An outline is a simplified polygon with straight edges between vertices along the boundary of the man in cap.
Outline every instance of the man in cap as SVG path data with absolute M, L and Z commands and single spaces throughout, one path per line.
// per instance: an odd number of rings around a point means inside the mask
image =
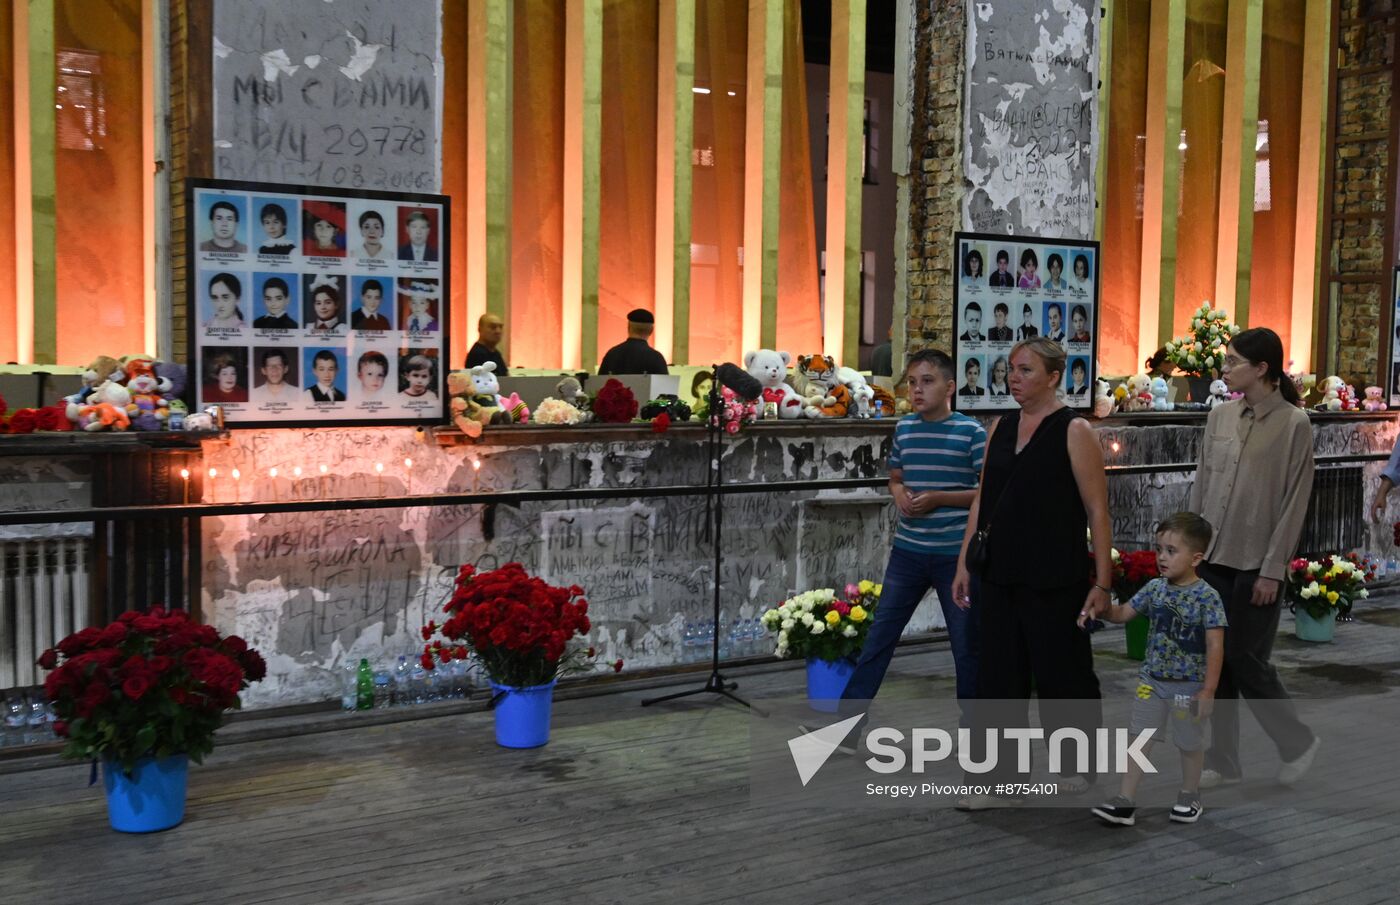
M 496 315 L 488 313 L 481 315 L 478 321 L 479 338 L 469 350 L 465 363 L 466 369 L 479 366 L 489 361 L 495 364 L 494 374 L 498 377 L 509 376 L 509 371 L 505 361 L 498 349 L 503 337 L 504 321 Z
M 608 350 L 598 368 L 599 375 L 620 374 L 668 374 L 668 368 L 662 355 L 649 345 L 648 340 L 654 330 L 654 315 L 645 309 L 635 309 L 628 313 L 628 339 Z

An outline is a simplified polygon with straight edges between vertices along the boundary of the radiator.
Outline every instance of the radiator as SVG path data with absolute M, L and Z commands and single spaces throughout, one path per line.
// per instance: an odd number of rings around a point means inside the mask
M 0 690 L 38 685 L 45 678 L 35 661 L 42 652 L 73 632 L 86 627 L 89 602 L 90 539 L 85 538 L 52 538 L 0 543 Z
M 1308 510 L 1297 555 L 1311 558 L 1354 551 L 1364 546 L 1366 531 L 1364 466 L 1320 466 L 1316 469 Z

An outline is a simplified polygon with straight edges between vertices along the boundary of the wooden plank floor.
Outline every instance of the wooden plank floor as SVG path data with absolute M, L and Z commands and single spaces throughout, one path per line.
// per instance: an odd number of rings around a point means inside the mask
M 87 788 L 87 766 L 71 765 L 0 774 L 0 903 L 57 903 L 664 902 L 668 904 L 771 902 L 1167 903 L 1394 902 L 1400 883 L 1400 813 L 1379 806 L 1363 813 L 1279 804 L 1211 808 L 1197 826 L 1172 825 L 1158 808 L 1130 829 L 1103 828 L 1082 809 L 1005 811 L 968 815 L 944 808 L 831 813 L 751 802 L 748 775 L 749 718 L 743 710 L 702 697 L 644 710 L 637 705 L 655 689 L 557 701 L 551 744 L 535 751 L 507 751 L 494 746 L 489 713 L 468 713 L 225 745 L 191 775 L 188 817 L 181 828 L 147 837 L 110 832 L 99 787 Z M 1280 637 L 1276 659 L 1295 693 L 1400 696 L 1400 600 L 1375 600 L 1367 620 L 1338 627 L 1338 643 L 1319 647 Z M 887 687 L 891 696 L 950 686 L 951 659 L 944 647 L 923 647 L 897 657 Z M 1395 749 L 1343 752 L 1324 747 L 1321 763 L 1397 783 Z M 1114 653 L 1122 640 L 1101 634 L 1099 668 L 1106 695 L 1130 693 L 1137 665 Z M 798 692 L 803 674 L 796 669 L 735 671 L 743 694 Z

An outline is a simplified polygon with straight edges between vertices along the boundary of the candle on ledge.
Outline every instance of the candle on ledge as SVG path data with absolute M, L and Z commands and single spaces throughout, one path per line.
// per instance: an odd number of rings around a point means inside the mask
M 241 502 L 241 474 L 239 469 L 235 467 L 231 472 L 235 487 L 235 502 Z
M 189 485 L 190 472 L 187 468 L 183 468 L 180 470 L 180 474 L 183 484 L 183 503 L 188 505 Z
M 471 461 L 473 472 L 473 492 L 477 492 L 478 488 L 479 471 L 481 467 L 481 463 L 480 459 L 474 457 Z
M 406 476 L 406 489 L 407 495 L 412 495 L 412 473 L 413 459 L 406 457 L 404 460 L 404 465 Z
M 292 494 L 293 499 L 299 499 L 299 480 L 302 473 L 302 469 L 299 465 L 293 467 Z
M 274 466 L 269 469 L 269 476 L 272 486 L 272 494 L 274 501 L 280 499 L 280 494 L 278 490 L 277 480 L 278 474 L 278 468 Z
M 209 480 L 209 502 L 217 502 L 217 488 L 216 479 L 218 475 L 218 469 L 214 467 L 207 468 L 207 476 Z
M 323 499 L 327 498 L 326 487 L 326 483 L 328 471 L 328 466 L 323 463 L 318 466 L 320 476 L 318 484 L 318 493 Z
M 377 477 L 377 494 L 380 498 L 384 496 L 383 489 L 383 476 L 384 466 L 382 462 L 377 462 L 374 467 Z

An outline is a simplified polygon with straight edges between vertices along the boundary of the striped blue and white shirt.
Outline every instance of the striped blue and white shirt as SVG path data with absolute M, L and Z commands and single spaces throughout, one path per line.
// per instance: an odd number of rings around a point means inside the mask
M 986 431 L 975 418 L 956 412 L 939 421 L 925 421 L 917 414 L 906 416 L 896 426 L 888 467 L 902 471 L 902 482 L 910 492 L 972 490 L 978 485 L 986 444 Z M 896 547 L 913 552 L 956 556 L 960 551 L 969 513 L 968 509 L 942 507 L 918 517 L 899 516 L 894 543 Z

